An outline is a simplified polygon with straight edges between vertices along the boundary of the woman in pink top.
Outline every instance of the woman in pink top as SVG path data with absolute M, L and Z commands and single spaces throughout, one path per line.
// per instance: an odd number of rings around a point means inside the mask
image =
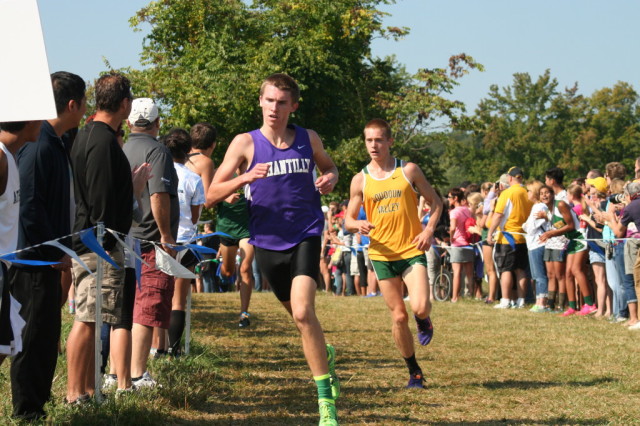
M 456 303 L 460 294 L 462 277 L 463 272 L 466 277 L 466 281 L 468 286 L 473 290 L 473 269 L 474 251 L 469 245 L 469 236 L 467 232 L 465 224 L 472 216 L 470 211 L 466 204 L 464 193 L 460 188 L 454 188 L 449 191 L 447 197 L 451 207 L 450 213 L 450 229 L 451 245 L 450 254 L 453 272 L 453 290 L 451 298 L 451 302 Z

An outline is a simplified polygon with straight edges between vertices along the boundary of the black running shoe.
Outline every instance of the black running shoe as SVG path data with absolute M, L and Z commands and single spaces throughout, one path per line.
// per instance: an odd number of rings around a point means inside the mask
M 238 325 L 239 328 L 245 328 L 250 326 L 250 318 L 249 320 L 250 314 L 247 312 L 242 312 L 240 316 L 240 319 Z

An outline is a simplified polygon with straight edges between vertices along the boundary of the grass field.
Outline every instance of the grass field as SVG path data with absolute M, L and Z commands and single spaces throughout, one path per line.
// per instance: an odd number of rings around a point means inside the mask
M 417 357 L 427 377 L 427 390 L 404 389 L 408 376 L 404 362 L 399 356 L 390 335 L 390 319 L 382 298 L 340 298 L 318 293 L 317 311 L 328 339 L 336 348 L 343 393 L 337 404 L 341 424 L 482 424 L 640 424 L 640 332 L 630 332 L 621 326 L 589 318 L 563 318 L 550 314 L 534 314 L 524 310 L 494 310 L 479 302 L 464 300 L 457 304 L 436 303 L 432 314 L 435 330 L 434 340 L 428 347 L 417 347 Z M 246 330 L 237 329 L 238 294 L 195 294 L 192 355 L 175 360 L 155 360 L 151 362 L 151 372 L 164 387 L 116 400 L 111 396 L 101 407 L 91 404 L 78 408 L 68 408 L 61 403 L 66 379 L 65 356 L 60 357 L 54 385 L 54 399 L 47 407 L 50 424 L 156 425 L 161 424 L 203 425 L 212 424 L 277 424 L 306 425 L 317 424 L 317 404 L 314 385 L 303 358 L 295 328 L 272 294 L 258 292 L 252 300 L 252 326 Z M 12 425 L 7 362 L 0 368 L 1 422 Z M 69 328 L 70 316 L 65 313 L 65 333 Z

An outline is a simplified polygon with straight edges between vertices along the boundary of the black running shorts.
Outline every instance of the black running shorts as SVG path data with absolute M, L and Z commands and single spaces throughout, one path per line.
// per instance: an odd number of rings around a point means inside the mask
M 513 272 L 518 269 L 525 270 L 528 268 L 528 252 L 526 244 L 516 244 L 514 249 L 508 244 L 496 244 L 494 250 L 494 259 L 500 273 L 505 272 Z
M 255 247 L 255 257 L 260 271 L 264 274 L 277 298 L 282 302 L 290 301 L 291 293 L 291 286 L 294 277 L 301 275 L 310 276 L 315 282 L 319 275 L 319 261 L 321 249 L 321 241 L 320 236 L 314 236 L 304 240 L 297 245 L 289 249 L 282 251 L 276 251 Z

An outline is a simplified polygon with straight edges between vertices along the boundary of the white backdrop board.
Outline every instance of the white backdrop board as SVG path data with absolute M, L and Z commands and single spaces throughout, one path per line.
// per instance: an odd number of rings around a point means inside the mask
M 57 117 L 51 84 L 50 75 L 38 8 L 36 0 L 0 0 L 0 122 L 51 119 Z

